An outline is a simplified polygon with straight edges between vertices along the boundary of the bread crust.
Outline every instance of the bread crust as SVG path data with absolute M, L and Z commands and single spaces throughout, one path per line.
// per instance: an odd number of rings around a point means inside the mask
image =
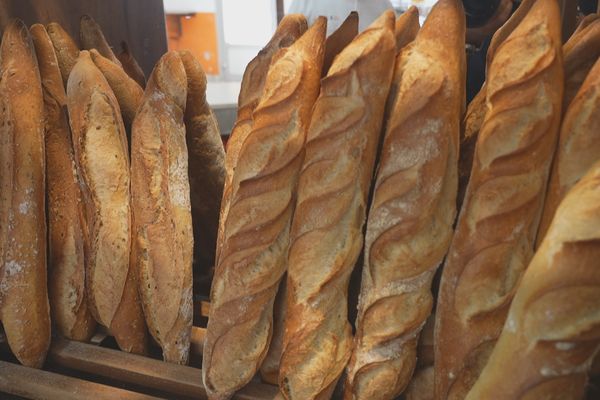
M 69 75 L 77 60 L 79 53 L 79 48 L 71 36 L 63 29 L 61 25 L 55 22 L 47 24 L 46 29 L 48 34 L 53 44 L 63 82 L 64 87 L 66 87 Z
M 326 38 L 324 61 L 322 71 L 322 77 L 325 77 L 335 58 L 358 34 L 358 21 L 359 19 L 358 12 L 352 11 L 337 29 L 330 35 Z
M 149 79 L 140 107 L 133 124 L 132 139 L 132 198 L 134 222 L 134 253 L 139 275 L 139 289 L 147 323 L 152 335 L 162 348 L 165 361 L 181 364 L 188 362 L 192 321 L 192 273 L 193 237 L 188 174 L 188 156 L 184 120 L 187 92 L 187 78 L 183 63 L 177 52 L 167 52 L 157 63 Z
M 307 32 L 290 47 L 280 50 L 272 61 L 260 102 L 253 114 L 253 128 L 241 147 L 232 181 L 230 206 L 224 224 L 222 246 L 218 259 L 211 291 L 211 305 L 203 357 L 203 379 L 210 399 L 226 399 L 250 380 L 258 370 L 267 352 L 272 333 L 273 303 L 280 281 L 287 267 L 287 254 L 292 213 L 294 208 L 297 177 L 302 163 L 303 149 L 312 106 L 318 94 L 319 80 L 322 67 L 326 27 L 326 19 L 322 16 Z
M 420 30 L 419 17 L 419 13 L 416 6 L 411 6 L 401 15 L 396 19 L 395 28 L 396 48 L 398 52 L 414 40 Z
M 72 133 L 76 166 L 82 181 L 82 191 L 85 207 L 86 225 L 85 229 L 86 285 L 90 310 L 96 321 L 108 328 L 115 337 L 122 350 L 143 353 L 146 348 L 146 328 L 143 323 L 142 311 L 135 286 L 127 281 L 136 276 L 130 272 L 131 232 L 130 183 L 129 161 L 125 131 L 118 103 L 108 83 L 93 61 L 88 51 L 81 51 L 78 60 L 70 74 L 67 86 L 67 102 Z M 127 319 L 128 323 L 124 324 L 122 319 Z
M 146 84 L 146 78 L 144 73 L 137 61 L 130 50 L 127 42 L 123 41 L 121 45 L 122 50 L 117 56 L 122 65 L 123 69 L 133 80 L 137 82 L 140 87 L 145 88 Z
M 413 43 L 401 51 L 397 59 L 394 80 L 398 82 L 398 90 L 386 131 L 366 230 L 364 262 L 354 348 L 347 371 L 344 399 L 394 399 L 407 387 L 416 364 L 419 334 L 432 310 L 433 298 L 431 291 L 432 280 L 449 247 L 455 215 L 460 119 L 464 98 L 463 78 L 466 63 L 464 49 L 465 23 L 463 6 L 458 0 L 440 0 L 434 7 Z
M 34 46 L 29 31 L 21 20 L 14 20 L 5 28 L 0 49 L 0 96 L 2 119 L 0 129 L 2 144 L 2 172 L 0 176 L 2 199 L 0 206 L 0 233 L 2 240 L 2 264 L 0 268 L 0 316 L 10 349 L 23 365 L 39 368 L 44 362 L 50 341 L 50 321 L 47 288 L 46 254 L 44 110 L 41 83 Z
M 111 61 L 120 67 L 122 66 L 119 60 L 115 55 L 111 47 L 108 43 L 99 24 L 89 15 L 83 15 L 80 20 L 80 38 L 82 49 L 90 50 L 95 49 L 103 56 Z
M 66 95 L 52 41 L 43 25 L 35 24 L 30 29 L 36 52 L 41 78 L 45 112 L 45 142 L 48 212 L 48 237 L 49 241 L 48 280 L 49 296 L 52 318 L 60 333 L 68 339 L 83 341 L 88 341 L 93 334 L 96 324 L 88 308 L 85 287 L 85 270 L 83 228 L 85 224 L 79 177 L 76 170 L 70 129 L 66 109 Z
M 467 396 L 467 400 L 492 399 L 504 400 L 521 399 L 546 399 L 553 398 L 578 399 L 584 397 L 589 370 L 593 359 L 600 349 L 600 315 L 598 311 L 598 300 L 600 296 L 600 270 L 597 265 L 600 251 L 600 163 L 596 163 L 572 189 L 559 206 L 546 236 L 524 275 L 513 300 L 506 323 L 490 358 L 477 382 Z
M 314 107 L 307 139 L 306 154 L 299 179 L 296 210 L 294 214 L 289 255 L 287 311 L 279 380 L 280 390 L 286 399 L 325 399 L 329 398 L 350 356 L 352 348 L 351 328 L 347 318 L 347 294 L 349 278 L 362 247 L 362 230 L 365 220 L 368 194 L 370 187 L 386 101 L 392 78 L 396 45 L 394 37 L 394 13 L 390 10 L 384 13 L 368 28 L 354 39 L 335 59 L 326 78 L 322 79 L 320 95 Z
M 444 266 L 436 315 L 435 350 L 435 399 L 463 399 L 482 369 L 501 330 L 517 284 L 531 257 L 547 183 L 550 164 L 555 149 L 561 109 L 563 76 L 561 52 L 560 14 L 555 0 L 536 0 L 523 20 L 498 47 L 490 65 L 486 92 L 487 111 L 476 145 L 472 172 L 451 247 Z

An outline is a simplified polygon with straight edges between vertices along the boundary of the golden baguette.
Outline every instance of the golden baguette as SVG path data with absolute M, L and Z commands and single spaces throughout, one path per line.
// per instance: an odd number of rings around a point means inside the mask
M 453 240 L 444 266 L 436 315 L 435 350 L 435 382 L 436 399 L 463 399 L 477 378 L 499 335 L 518 282 L 533 254 L 533 246 L 539 223 L 552 157 L 555 149 L 561 111 L 563 73 L 561 51 L 560 14 L 556 0 L 536 0 L 522 21 L 499 46 L 490 65 L 486 90 L 487 111 L 476 145 L 471 176 Z
M 394 36 L 394 13 L 389 9 L 352 41 L 335 59 L 327 75 L 321 82 L 321 91 L 314 107 L 306 144 L 306 154 L 299 178 L 296 209 L 294 213 L 289 254 L 287 309 L 279 383 L 281 392 L 286 399 L 322 399 L 329 398 L 349 359 L 352 349 L 352 337 L 347 315 L 347 295 L 349 279 L 362 247 L 362 229 L 365 221 L 367 202 L 381 130 L 385 104 L 391 84 L 396 48 Z
M 241 147 L 231 186 L 230 206 L 224 224 L 222 246 L 218 259 L 211 291 L 211 306 L 203 356 L 203 379 L 210 399 L 226 399 L 251 380 L 259 368 L 267 352 L 272 334 L 273 302 L 281 279 L 286 269 L 291 219 L 295 203 L 296 183 L 302 161 L 304 145 L 312 107 L 318 93 L 325 41 L 326 19 L 321 16 L 310 29 L 290 47 L 280 50 L 273 59 L 265 83 L 263 95 L 253 115 L 253 128 Z
M 121 63 L 115 55 L 111 47 L 108 43 L 99 24 L 89 15 L 83 15 L 80 20 L 80 38 L 82 49 L 88 50 L 95 49 L 103 56 L 111 61 L 121 67 Z
M 408 385 L 417 361 L 417 345 L 420 333 L 432 309 L 433 301 L 431 290 L 432 280 L 449 247 L 456 210 L 458 151 L 461 112 L 464 108 L 465 89 L 463 82 L 466 66 L 464 47 L 465 27 L 464 11 L 460 0 L 440 0 L 433 8 L 415 40 L 398 54 L 394 79 L 398 81 L 398 91 L 385 134 L 366 231 L 364 262 L 354 348 L 347 371 L 345 400 L 373 399 L 388 400 L 396 398 Z
M 413 5 L 397 18 L 395 24 L 395 28 L 396 48 L 398 52 L 403 48 L 413 41 L 420 29 L 419 14 L 417 7 Z
M 77 60 L 79 53 L 79 48 L 71 36 L 64 30 L 60 24 L 53 22 L 47 25 L 46 28 L 48 34 L 53 44 L 64 87 L 66 87 L 69 75 Z
M 123 41 L 121 44 L 122 51 L 117 56 L 122 65 L 124 71 L 135 81 L 141 86 L 139 87 L 145 88 L 146 84 L 146 78 L 144 73 L 137 61 L 130 50 L 127 42 Z
M 506 324 L 490 357 L 478 380 L 467 396 L 468 400 L 490 399 L 495 400 L 532 399 L 580 399 L 584 397 L 589 370 L 594 356 L 600 349 L 600 270 L 597 265 L 600 254 L 600 163 L 596 163 L 572 189 L 559 206 L 546 236 L 531 262 L 520 283 L 509 311 Z
M 352 11 L 342 23 L 332 34 L 327 37 L 325 45 L 324 61 L 322 71 L 322 77 L 326 76 L 328 71 L 337 55 L 355 38 L 358 33 L 358 21 L 359 19 L 358 12 Z
M 96 321 L 108 328 L 115 337 L 120 348 L 128 352 L 142 353 L 146 351 L 146 330 L 135 284 L 136 275 L 130 266 L 131 234 L 130 182 L 129 162 L 125 132 L 118 103 L 107 81 L 92 60 L 88 51 L 81 51 L 78 60 L 70 74 L 67 86 L 67 101 L 77 169 L 82 181 L 82 190 L 85 208 L 86 226 L 84 230 L 86 262 L 86 285 L 90 310 Z
M 0 190 L 1 194 L 0 209 L 0 250 L 2 257 L 0 267 L 0 316 L 10 349 L 23 365 L 39 368 L 44 362 L 50 342 L 50 321 L 47 288 L 46 251 L 45 176 L 44 107 L 41 83 L 34 46 L 29 31 L 21 20 L 14 20 L 5 27 L 0 48 L 0 139 L 1 155 Z
M 35 24 L 30 29 L 36 52 L 41 77 L 46 120 L 45 131 L 48 214 L 49 273 L 48 279 L 49 295 L 52 318 L 60 333 L 68 339 L 83 341 L 88 341 L 94 333 L 96 323 L 89 310 L 85 287 L 85 267 L 83 230 L 85 225 L 80 180 L 76 171 L 70 129 L 66 112 L 66 95 L 52 41 L 43 25 Z
M 150 77 L 138 112 L 134 121 L 132 132 L 132 197 L 134 228 L 134 253 L 136 268 L 139 275 L 139 289 L 147 323 L 152 335 L 162 348 L 165 361 L 181 364 L 187 364 L 189 355 L 193 300 L 192 286 L 193 237 L 188 174 L 188 158 L 184 120 L 187 92 L 187 76 L 178 52 L 168 52 L 158 61 Z

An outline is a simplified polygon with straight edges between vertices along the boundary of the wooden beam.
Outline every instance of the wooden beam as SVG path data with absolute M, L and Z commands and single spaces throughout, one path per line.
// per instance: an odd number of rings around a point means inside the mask
M 151 396 L 95 383 L 36 369 L 29 368 L 0 360 L 0 392 L 31 399 L 46 399 L 79 400 L 84 399 L 107 400 L 119 399 L 124 400 L 158 400 L 158 398 Z

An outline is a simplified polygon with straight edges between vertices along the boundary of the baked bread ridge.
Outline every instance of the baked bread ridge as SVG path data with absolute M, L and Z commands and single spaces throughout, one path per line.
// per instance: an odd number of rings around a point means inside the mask
M 600 106 L 600 61 L 597 61 L 565 113 L 559 137 L 559 142 L 552 168 L 547 194 L 537 239 L 537 245 L 541 243 L 551 222 L 555 212 L 563 198 L 572 187 L 600 157 L 600 116 L 597 111 Z
M 127 74 L 122 68 L 103 56 L 95 49 L 91 49 L 90 52 L 91 57 L 95 64 L 104 76 L 112 90 L 119 105 L 128 137 L 130 138 L 131 127 L 144 92 L 141 86 L 131 78 Z
M 220 212 L 216 254 L 215 259 L 218 258 L 222 245 L 224 222 L 227 218 L 231 193 L 232 178 L 241 147 L 252 129 L 252 115 L 263 93 L 268 70 L 273 57 L 279 50 L 291 46 L 307 29 L 306 18 L 300 14 L 289 14 L 284 16 L 270 41 L 247 66 L 242 79 L 238 103 L 238 116 L 227 142 L 225 161 L 226 174 Z
M 123 69 L 127 74 L 130 77 L 142 88 L 145 88 L 146 84 L 146 78 L 144 73 L 128 46 L 127 42 L 123 41 L 122 40 L 121 45 L 122 50 L 117 56 L 122 65 Z
M 43 365 L 50 342 L 50 321 L 47 288 L 46 251 L 44 109 L 40 77 L 33 43 L 27 28 L 21 20 L 13 20 L 5 27 L 0 48 L 0 113 L 2 117 L 0 129 L 2 149 L 2 171 L 0 175 L 2 198 L 0 213 L 0 233 L 2 240 L 2 264 L 0 268 L 0 316 L 10 349 L 22 365 L 38 368 Z
M 436 399 L 463 399 L 485 363 L 505 321 L 507 311 L 518 282 L 533 254 L 533 246 L 539 223 L 552 158 L 555 148 L 559 125 L 563 75 L 561 51 L 560 16 L 556 0 L 537 0 L 524 19 L 498 48 L 490 66 L 487 87 L 487 111 L 476 146 L 472 172 L 452 243 L 444 266 L 436 315 L 435 350 Z
M 595 19 L 578 32 L 573 34 L 569 40 L 565 43 L 563 50 L 564 55 L 565 81 L 565 88 L 564 101 L 565 110 L 571 103 L 589 72 L 600 55 L 600 19 Z
M 253 128 L 241 147 L 232 183 L 230 208 L 224 225 L 222 247 L 217 264 L 211 290 L 211 306 L 203 355 L 203 380 L 210 399 L 226 399 L 250 380 L 258 370 L 267 352 L 271 337 L 273 304 L 279 283 L 287 267 L 289 232 L 295 201 L 296 184 L 302 161 L 304 145 L 312 107 L 319 90 L 319 81 L 323 59 L 326 28 L 326 18 L 320 17 L 310 29 L 290 47 L 280 50 L 274 58 L 269 69 L 262 98 L 253 115 Z
M 50 22 L 46 27 L 47 32 L 53 44 L 56 56 L 60 70 L 64 87 L 66 87 L 69 75 L 76 62 L 79 52 L 79 48 L 71 36 L 63 29 L 61 25 L 55 22 Z
M 134 232 L 134 251 L 139 279 L 139 290 L 147 323 L 152 335 L 162 348 L 164 360 L 184 365 L 188 362 L 192 321 L 192 281 L 193 237 L 188 174 L 188 157 L 184 119 L 188 83 L 185 69 L 178 52 L 171 51 L 162 56 L 156 65 L 150 77 L 132 129 L 132 189 Z
M 561 203 L 546 236 L 525 273 L 513 300 L 504 329 L 480 377 L 468 395 L 468 400 L 491 399 L 506 400 L 520 398 L 544 399 L 553 398 L 559 393 L 561 398 L 576 399 L 583 398 L 590 368 L 594 357 L 600 349 L 600 314 L 597 309 L 600 296 L 600 271 L 597 266 L 600 255 L 600 163 L 595 163 L 581 180 L 571 190 Z
M 179 54 L 187 76 L 187 102 L 185 110 L 186 143 L 187 141 L 191 205 L 194 236 L 194 259 L 201 267 L 203 271 L 209 271 L 214 266 L 217 235 L 219 223 L 219 215 L 225 177 L 225 153 L 216 119 L 206 100 L 206 77 L 201 65 L 189 51 L 180 51 Z
M 111 61 L 120 67 L 122 67 L 121 63 L 114 53 L 111 47 L 108 43 L 99 24 L 89 15 L 82 15 L 80 19 L 80 40 L 82 49 L 90 50 L 95 49 L 103 56 Z
M 412 42 L 417 35 L 420 29 L 419 14 L 417 7 L 413 5 L 396 19 L 395 26 L 396 49 L 399 52 L 407 45 Z
M 42 86 L 45 115 L 45 143 L 48 214 L 48 287 L 52 319 L 63 336 L 69 339 L 81 341 L 88 341 L 94 333 L 96 323 L 88 309 L 85 286 L 85 267 L 83 233 L 84 226 L 82 197 L 79 178 L 76 171 L 70 129 L 66 112 L 66 95 L 58 63 L 52 42 L 44 26 L 40 24 L 33 24 L 30 30 L 37 57 Z
M 385 105 L 391 83 L 396 49 L 394 34 L 394 13 L 389 9 L 352 41 L 335 59 L 327 75 L 321 82 L 321 90 L 313 110 L 306 145 L 306 153 L 299 179 L 296 208 L 293 219 L 288 263 L 287 296 L 287 313 L 279 378 L 280 390 L 286 399 L 325 399 L 329 398 L 349 359 L 352 349 L 351 327 L 347 319 L 347 294 L 350 275 L 361 250 L 363 239 L 362 229 L 365 221 L 368 197 L 380 135 Z
M 133 276 L 130 271 L 131 225 L 129 160 L 125 132 L 118 103 L 107 81 L 92 60 L 89 51 L 81 51 L 78 60 L 70 74 L 67 86 L 67 103 L 72 134 L 76 166 L 81 180 L 85 214 L 84 246 L 86 263 L 86 288 L 88 296 L 88 305 L 96 321 L 108 328 L 115 337 L 122 350 L 140 353 L 145 351 L 145 328 L 137 292 L 130 282 Z
M 462 84 L 466 63 L 464 49 L 465 21 L 462 3 L 457 0 L 440 0 L 433 8 L 413 43 L 398 55 L 395 74 L 399 79 L 399 88 L 385 134 L 365 236 L 365 254 L 353 352 L 347 369 L 344 399 L 394 399 L 407 387 L 416 365 L 418 337 L 433 307 L 432 280 L 448 249 L 453 231 L 457 188 L 458 146 L 465 88 Z
M 359 19 L 358 12 L 352 11 L 335 31 L 326 38 L 324 61 L 321 76 L 325 77 L 335 58 L 358 34 L 358 21 Z

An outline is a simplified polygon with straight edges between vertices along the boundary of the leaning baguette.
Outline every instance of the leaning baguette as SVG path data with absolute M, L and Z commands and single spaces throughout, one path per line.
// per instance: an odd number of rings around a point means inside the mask
M 129 48 L 127 42 L 123 41 L 121 44 L 122 51 L 117 56 L 122 65 L 124 71 L 135 81 L 141 86 L 139 87 L 145 88 L 146 84 L 146 78 L 143 71 L 135 58 Z
M 121 349 L 137 353 L 146 352 L 146 331 L 134 281 L 135 276 L 130 268 L 131 228 L 129 163 L 125 131 L 117 101 L 105 78 L 93 62 L 88 51 L 81 51 L 78 60 L 70 74 L 67 86 L 67 102 L 72 132 L 76 166 L 81 177 L 86 219 L 85 244 L 87 264 L 86 284 L 90 309 L 96 321 L 108 328 L 115 337 Z
M 596 163 L 560 204 L 545 238 L 526 271 L 513 300 L 503 331 L 481 375 L 467 397 L 468 400 L 491 399 L 503 400 L 522 399 L 579 399 L 583 398 L 589 370 L 594 356 L 600 349 L 600 270 L 597 265 L 600 254 L 600 163 Z
M 455 215 L 460 120 L 465 88 L 461 83 L 466 67 L 464 48 L 465 26 L 464 10 L 459 0 L 440 0 L 433 8 L 413 43 L 398 54 L 394 79 L 399 79 L 399 88 L 385 135 L 365 237 L 365 255 L 353 353 L 349 363 L 345 391 L 345 399 L 394 399 L 407 387 L 418 359 L 416 351 L 420 332 L 432 310 L 433 298 L 431 291 L 432 280 L 449 247 Z
M 561 53 L 560 14 L 556 0 L 537 0 L 522 21 L 498 48 L 490 65 L 487 87 L 487 111 L 476 146 L 471 176 L 453 240 L 443 271 L 436 317 L 435 350 L 435 382 L 436 399 L 463 398 L 477 378 L 499 335 L 518 282 L 533 254 L 533 246 L 538 226 L 552 158 L 555 148 L 561 110 L 563 75 Z
M 5 28 L 0 49 L 0 97 L 2 118 L 0 127 L 2 154 L 2 170 L 0 174 L 0 188 L 2 195 L 0 206 L 0 229 L 2 260 L 0 267 L 0 316 L 9 346 L 16 357 L 23 365 L 39 368 L 43 365 L 50 342 L 50 321 L 46 279 L 45 161 L 44 130 L 44 108 L 41 83 L 33 42 L 27 28 L 21 20 L 14 20 Z
M 304 144 L 312 106 L 318 94 L 319 80 L 322 66 L 326 27 L 326 18 L 320 17 L 310 29 L 290 47 L 280 50 L 274 58 L 265 81 L 264 93 L 253 115 L 253 128 L 241 147 L 232 181 L 231 200 L 223 231 L 222 249 L 219 255 L 211 291 L 211 306 L 203 356 L 203 379 L 210 399 L 226 399 L 252 379 L 259 368 L 268 349 L 272 333 L 273 303 L 280 281 L 286 269 L 290 227 L 295 201 L 296 182 L 302 162 Z
M 46 25 L 47 32 L 53 44 L 64 86 L 66 87 L 69 75 L 77 60 L 79 53 L 79 48 L 72 38 L 58 23 L 53 22 Z
M 417 7 L 413 5 L 395 20 L 395 28 L 396 48 L 398 52 L 413 41 L 420 29 L 419 18 L 419 13 Z
M 134 121 L 132 133 L 132 202 L 134 221 L 134 260 L 139 276 L 139 289 L 147 323 L 152 335 L 162 348 L 165 361 L 181 364 L 188 363 L 192 322 L 192 275 L 193 237 L 188 174 L 188 154 L 185 140 L 184 111 L 186 107 L 187 81 L 184 66 L 177 52 L 169 52 L 160 59 L 150 76 L 141 105 Z
M 111 61 L 121 67 L 121 63 L 115 55 L 111 47 L 107 42 L 100 26 L 91 16 L 83 15 L 80 20 L 80 38 L 82 49 L 90 50 L 95 49 L 103 56 Z
M 348 16 L 336 30 L 332 34 L 327 37 L 325 45 L 324 61 L 322 71 L 322 77 L 325 77 L 335 58 L 358 34 L 358 21 L 359 19 L 358 12 L 352 11 Z
M 394 13 L 389 9 L 352 41 L 335 59 L 327 75 L 322 81 L 320 94 L 315 104 L 307 139 L 305 157 L 298 184 L 297 202 L 291 232 L 291 241 L 289 253 L 287 311 L 279 380 L 281 392 L 286 399 L 322 399 L 329 398 L 349 359 L 352 349 L 351 328 L 347 318 L 347 295 L 349 279 L 362 247 L 362 229 L 365 221 L 367 202 L 380 135 L 385 105 L 392 78 L 396 48 L 394 36 Z
M 82 197 L 79 177 L 76 171 L 70 129 L 66 112 L 66 95 L 52 42 L 43 25 L 36 24 L 31 27 L 31 33 L 38 61 L 42 84 L 46 120 L 45 133 L 47 176 L 49 266 L 48 282 L 52 319 L 60 332 L 65 338 L 87 342 L 93 334 L 96 324 L 88 308 L 85 286 L 85 268 L 83 234 L 84 225 Z

